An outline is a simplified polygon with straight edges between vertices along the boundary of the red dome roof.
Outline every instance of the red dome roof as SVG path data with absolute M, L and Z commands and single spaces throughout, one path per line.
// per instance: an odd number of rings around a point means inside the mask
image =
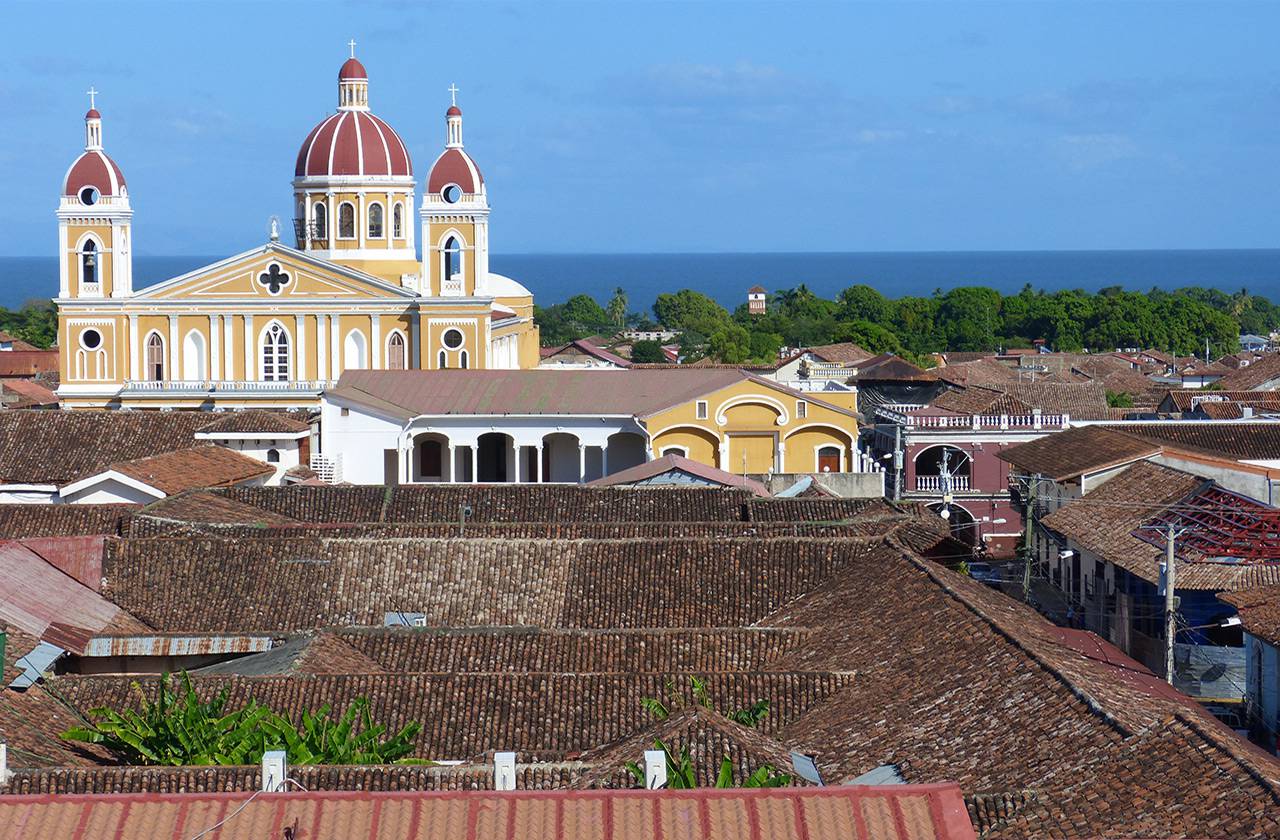
M 339 75 L 339 80 L 353 80 L 357 79 L 364 80 L 368 78 L 367 71 L 360 61 L 352 57 L 347 60 L 341 67 Z
M 462 111 L 457 105 L 453 105 L 448 108 L 447 112 L 447 116 L 462 116 Z
M 85 115 L 85 119 L 100 119 L 101 115 L 99 111 L 95 108 L 90 108 Z
M 295 169 L 295 177 L 360 176 L 412 176 L 412 165 L 406 146 L 398 135 L 387 123 L 367 111 L 345 110 L 334 114 L 317 125 L 306 138 L 298 154 Z
M 94 187 L 103 196 L 121 196 L 127 183 L 120 169 L 113 160 L 100 150 L 83 152 L 70 167 L 64 179 L 63 194 L 69 196 L 77 196 L 84 187 Z
M 464 193 L 479 193 L 484 182 L 482 174 L 472 159 L 461 148 L 447 148 L 437 159 L 432 167 L 428 178 L 427 191 L 435 193 L 440 191 L 450 184 L 457 184 Z

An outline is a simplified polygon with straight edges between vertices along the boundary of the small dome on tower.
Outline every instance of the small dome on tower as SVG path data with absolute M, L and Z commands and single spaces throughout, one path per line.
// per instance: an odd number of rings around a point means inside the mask
M 363 80 L 368 78 L 367 72 L 363 64 L 355 58 L 351 56 L 342 66 L 338 77 L 340 81 L 345 80 Z
M 103 151 L 101 115 L 91 102 L 91 108 L 85 113 L 86 135 L 85 151 L 72 163 L 65 176 L 62 191 L 63 196 L 79 196 L 84 204 L 94 204 L 100 196 L 117 197 L 127 195 L 126 181 L 118 165 Z M 96 90 L 90 93 L 96 96 Z
M 446 147 L 433 164 L 427 180 L 427 192 L 445 194 L 445 189 L 456 186 L 462 194 L 480 194 L 483 190 L 484 178 L 479 168 L 463 148 L 462 135 L 462 112 L 455 102 L 446 110 Z M 458 89 L 451 85 L 450 91 L 455 97 Z M 451 202 L 457 199 L 446 195 L 446 200 Z

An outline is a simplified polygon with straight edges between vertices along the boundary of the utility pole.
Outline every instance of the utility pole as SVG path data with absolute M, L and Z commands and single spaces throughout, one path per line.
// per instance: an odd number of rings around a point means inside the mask
M 1042 477 L 1038 474 L 1029 477 L 1026 505 L 1024 540 L 1024 564 L 1022 585 L 1024 602 L 1030 603 L 1030 594 L 1031 574 L 1033 555 L 1032 543 L 1034 531 L 1035 499 L 1036 490 Z
M 1171 686 L 1174 682 L 1174 656 L 1176 632 L 1177 603 L 1175 597 L 1175 532 L 1173 522 L 1168 522 L 1166 536 L 1165 586 L 1166 679 Z

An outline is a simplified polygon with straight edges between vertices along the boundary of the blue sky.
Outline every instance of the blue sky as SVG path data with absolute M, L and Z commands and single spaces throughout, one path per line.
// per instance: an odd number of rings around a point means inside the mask
M 517 3 L 6 3 L 4 52 L 0 60 L 0 166 L 7 190 L 0 208 L 0 255 L 51 255 L 60 178 L 83 144 L 84 89 L 98 87 L 107 148 L 130 180 L 137 254 L 225 255 L 262 241 L 270 214 L 288 218 L 293 159 L 308 130 L 335 106 L 337 72 L 352 37 L 371 75 L 371 105 L 406 138 L 420 178 L 442 144 L 449 83 L 460 86 L 468 146 L 489 183 L 495 252 L 810 251 L 1275 247 L 1279 228 L 1280 3 L 1153 3 Z

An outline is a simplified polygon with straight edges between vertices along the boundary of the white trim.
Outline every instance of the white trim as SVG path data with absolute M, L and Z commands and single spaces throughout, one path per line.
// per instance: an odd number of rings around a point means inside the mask
M 390 239 L 387 234 L 387 229 L 386 208 L 384 202 L 375 199 L 368 202 L 365 209 L 367 238 L 374 240 L 385 240 Z M 380 235 L 375 236 L 372 231 L 372 220 L 373 210 L 376 206 L 382 214 L 382 221 L 381 223 L 382 231 Z
M 657 457 L 665 457 L 671 449 L 679 451 L 680 457 L 689 458 L 689 451 L 688 447 L 672 444 L 668 444 L 658 453 Z
M 359 235 L 360 227 L 360 220 L 355 203 L 347 199 L 343 199 L 338 202 L 336 210 L 338 223 L 333 238 L 336 241 L 355 241 L 363 238 Z M 351 207 L 353 223 L 353 233 L 348 236 L 342 234 L 342 221 L 341 210 L 343 206 L 347 206 Z
M 76 481 L 59 488 L 59 495 L 64 497 L 100 483 L 113 480 L 158 499 L 165 498 L 167 494 L 152 486 L 112 469 L 108 469 L 102 472 Z
M 259 381 L 286 382 L 299 379 L 295 374 L 297 370 L 295 356 L 296 343 L 287 326 L 278 318 L 272 318 L 264 324 L 257 334 L 256 346 L 258 350 L 258 355 L 256 367 Z M 286 353 L 285 360 L 288 367 L 287 374 L 283 379 L 279 378 L 278 365 L 272 379 L 266 379 L 265 368 L 266 356 L 264 352 L 264 340 L 273 325 L 279 325 L 285 337 L 286 345 Z
M 754 403 L 759 403 L 774 409 L 780 414 L 774 424 L 779 427 L 786 426 L 791 420 L 784 404 L 775 398 L 760 394 L 741 394 L 728 399 L 719 405 L 715 413 L 716 423 L 722 426 L 727 424 L 726 412 L 730 409 L 739 405 Z
M 342 340 L 342 348 L 343 370 L 360 370 L 369 368 L 369 341 L 362 330 L 358 327 L 354 327 L 347 331 Z M 352 365 L 348 357 L 348 344 L 358 346 L 362 358 L 356 360 L 359 364 Z M 358 342 L 351 341 L 353 336 L 358 337 Z
M 299 440 L 310 436 L 310 431 L 288 432 L 198 432 L 194 434 L 195 439 L 204 440 Z
M 856 435 L 844 429 L 829 422 L 819 421 L 815 421 L 795 427 L 784 435 L 783 440 L 785 441 L 795 434 L 802 431 L 817 428 L 822 428 L 837 431 L 848 439 L 850 447 L 856 444 Z
M 203 333 L 197 328 L 192 328 L 182 337 L 182 379 L 188 381 L 204 380 L 210 378 L 209 343 Z M 189 357 L 189 350 L 197 349 L 199 354 L 197 375 L 192 376 L 186 367 L 193 361 Z M 193 335 L 197 338 L 197 343 L 189 344 Z
M 134 377 L 136 379 L 150 381 L 163 381 L 172 376 L 164 376 L 159 380 L 150 380 L 150 367 L 148 359 L 148 350 L 152 335 L 160 339 L 160 353 L 162 365 L 162 374 L 170 374 L 167 343 L 165 335 L 158 329 L 152 328 L 144 334 L 141 346 L 143 369 L 143 376 Z

